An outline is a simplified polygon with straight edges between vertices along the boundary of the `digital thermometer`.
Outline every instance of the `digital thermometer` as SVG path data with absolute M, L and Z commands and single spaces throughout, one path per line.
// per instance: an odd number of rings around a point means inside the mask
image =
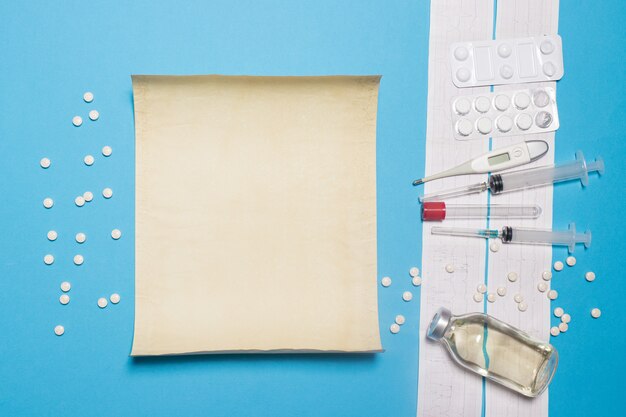
M 500 171 L 529 163 L 534 161 L 545 155 L 548 151 L 549 147 L 547 142 L 540 140 L 531 140 L 512 145 L 483 154 L 458 166 L 434 175 L 413 181 L 413 185 L 419 185 L 428 181 L 459 175 L 484 173 Z

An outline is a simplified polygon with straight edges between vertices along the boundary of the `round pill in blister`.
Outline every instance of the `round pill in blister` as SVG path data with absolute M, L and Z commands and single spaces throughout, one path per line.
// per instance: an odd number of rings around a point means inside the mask
M 79 207 L 80 207 L 84 206 L 85 202 L 85 200 L 83 196 L 77 196 L 75 199 L 75 205 Z
M 99 112 L 96 110 L 91 110 L 89 113 L 89 117 L 92 121 L 96 121 L 99 117 Z
M 558 298 L 558 292 L 555 290 L 551 290 L 549 291 L 548 292 L 548 298 L 551 300 L 556 300 L 554 299 Z
M 471 73 L 467 68 L 459 68 L 456 73 L 456 76 L 458 80 L 462 82 L 466 82 L 470 79 Z
M 87 191 L 83 194 L 83 198 L 84 198 L 86 202 L 89 202 L 93 200 L 93 193 L 89 191 Z
M 40 160 L 40 166 L 45 169 L 47 169 L 49 166 L 50 168 L 51 163 L 50 159 L 45 157 Z
M 470 101 L 466 98 L 463 98 L 463 97 L 456 100 L 454 106 L 456 112 L 460 115 L 466 115 L 471 109 L 471 105 Z
M 551 54 L 554 50 L 554 46 L 552 42 L 549 40 L 544 40 L 540 45 L 540 52 L 541 50 L 542 54 L 547 55 Z
M 53 199 L 48 197 L 43 200 L 43 204 L 45 208 L 49 208 L 53 207 L 54 203 Z
M 50 254 L 48 254 L 44 256 L 44 262 L 46 265 L 50 265 L 54 263 L 54 256 Z
M 542 69 L 545 75 L 549 77 L 552 77 L 556 72 L 556 66 L 551 62 L 547 62 L 543 64 Z
M 507 95 L 501 94 L 500 94 L 496 96 L 494 100 L 494 104 L 495 108 L 501 111 L 504 111 L 508 109 L 510 105 L 510 99 Z
M 487 296 L 487 298 L 488 302 L 492 303 L 496 301 L 496 297 L 495 293 L 489 293 Z
M 561 321 L 564 323 L 570 323 L 571 321 L 571 317 L 570 315 L 566 313 L 561 316 Z
M 62 294 L 59 298 L 59 302 L 64 305 L 68 304 L 70 300 L 70 299 L 69 295 L 65 294 Z
M 575 265 L 576 265 L 577 260 L 576 259 L 574 256 L 568 256 L 566 259 L 566 264 L 571 267 Z
M 477 292 L 483 294 L 487 292 L 487 286 L 484 284 L 479 284 L 477 287 Z
M 409 271 L 409 275 L 412 277 L 415 277 L 419 275 L 419 269 L 416 267 L 411 267 Z
M 85 165 L 90 166 L 95 162 L 95 158 L 91 155 L 87 155 L 84 157 L 84 161 Z
M 381 285 L 384 287 L 388 287 L 390 286 L 392 282 L 391 278 L 386 276 L 381 279 Z
M 513 101 L 516 108 L 520 109 L 521 110 L 526 109 L 530 104 L 530 100 L 531 102 L 529 95 L 523 92 L 518 92 L 520 93 L 515 94 Z
M 390 327 L 390 331 L 392 334 L 396 334 L 400 331 L 400 327 L 397 323 L 393 323 Z
M 489 118 L 485 117 L 482 117 L 476 122 L 478 131 L 483 134 L 487 134 L 491 132 L 492 130 L 492 122 Z
M 81 126 L 83 122 L 81 117 L 79 116 L 74 116 L 72 120 L 73 125 L 77 127 Z
M 508 132 L 512 129 L 513 125 L 513 121 L 510 117 L 506 115 L 501 115 L 496 121 L 496 126 L 499 131 L 504 133 Z
M 54 329 L 54 333 L 58 336 L 60 336 L 64 334 L 64 327 L 61 325 L 56 325 Z
M 500 57 L 505 58 L 509 57 L 511 55 L 512 49 L 510 45 L 506 43 L 502 43 L 504 44 L 499 45 L 497 49 L 497 52 Z
M 552 272 L 547 270 L 542 272 L 542 276 L 543 280 L 548 281 L 550 281 L 552 277 Z
M 513 68 L 511 66 L 507 65 L 503 65 L 500 69 L 499 71 L 502 78 L 506 79 L 510 79 L 513 76 L 514 72 Z
M 402 296 L 402 299 L 407 302 L 411 301 L 413 297 L 412 293 L 409 291 L 405 291 Z
M 86 240 L 86 236 L 84 233 L 80 232 L 76 234 L 75 239 L 77 243 L 84 243 Z
M 109 298 L 112 304 L 117 304 L 120 302 L 121 298 L 119 294 L 115 293 L 113 293 Z
M 586 272 L 585 277 L 585 279 L 589 282 L 591 282 L 595 280 L 596 276 L 597 275 L 593 272 L 589 271 L 590 272 Z
M 513 282 L 517 281 L 518 277 L 518 274 L 515 272 L 509 272 L 507 275 L 507 277 L 510 282 Z
M 522 295 L 520 294 L 515 294 L 513 298 L 516 303 L 521 303 L 524 299 Z
M 464 61 L 468 58 L 469 54 L 469 52 L 466 47 L 460 46 L 454 50 L 454 57 L 459 61 Z
M 569 327 L 567 323 L 563 323 L 563 322 L 558 325 L 558 327 L 560 332 L 563 333 L 567 331 Z
M 420 286 L 422 283 L 422 278 L 418 276 L 419 277 L 413 277 L 412 280 L 412 284 L 415 286 Z
M 52 230 L 50 230 L 47 234 L 47 236 L 48 240 L 53 241 L 57 239 L 58 235 L 56 231 Z
M 111 233 L 111 237 L 115 240 L 117 240 L 121 238 L 122 232 L 118 229 L 113 229 Z
M 85 92 L 83 96 L 84 101 L 88 103 L 92 102 L 94 98 L 94 97 L 93 93 L 89 92 Z
M 397 315 L 395 318 L 395 323 L 399 324 L 397 325 L 402 325 L 404 324 L 406 319 L 405 318 L 403 315 Z
M 559 330 L 558 326 L 553 326 L 550 330 L 550 334 L 555 337 L 559 335 L 560 334 L 560 330 Z
M 97 302 L 98 307 L 103 308 L 105 308 L 108 304 L 108 303 L 107 299 L 102 297 L 103 298 L 99 298 Z
M 473 296 L 473 300 L 478 303 L 483 301 L 484 296 L 483 295 L 482 293 L 475 293 Z
M 456 125 L 456 129 L 459 134 L 463 136 L 469 136 L 473 131 L 473 126 L 471 122 L 467 119 L 461 119 L 459 120 L 458 120 Z
M 102 192 L 103 197 L 109 199 L 107 198 L 111 198 L 113 194 L 113 192 L 111 188 L 104 188 Z
M 524 130 L 524 131 L 529 129 L 532 125 L 533 121 L 530 115 L 529 115 L 525 113 L 521 113 L 516 119 L 516 125 L 517 125 L 519 129 Z
M 601 315 L 601 310 L 598 308 L 593 308 L 591 311 L 591 316 L 594 318 L 599 318 Z
M 551 124 L 553 120 L 553 119 L 552 115 L 548 112 L 544 111 L 539 111 L 535 116 L 535 123 L 538 127 L 543 128 L 548 128 Z
M 548 286 L 547 285 L 545 282 L 539 282 L 537 286 L 538 291 L 543 292 L 547 291 Z
M 564 266 L 563 262 L 559 261 L 556 261 L 553 266 L 554 270 L 557 271 L 562 271 L 564 267 Z
M 105 146 L 102 148 L 102 152 L 103 156 L 107 157 L 111 155 L 112 153 L 112 148 L 109 146 Z
M 477 98 L 476 97 L 474 104 L 475 109 L 479 112 L 481 113 L 485 113 L 490 110 L 491 103 L 490 101 L 487 97 L 481 96 Z
M 548 94 L 543 90 L 538 90 L 533 93 L 532 99 L 535 106 L 542 108 L 546 106 L 550 103 L 550 98 Z
M 65 281 L 61 283 L 60 287 L 63 292 L 67 292 L 70 291 L 71 287 L 71 284 L 69 282 Z
M 498 287 L 497 290 L 497 294 L 502 297 L 506 295 L 506 287 Z
M 518 305 L 518 310 L 522 312 L 526 311 L 528 308 L 528 304 L 524 302 L 520 302 Z
M 84 257 L 82 255 L 78 254 L 74 256 L 73 261 L 75 265 L 82 265 L 84 261 Z

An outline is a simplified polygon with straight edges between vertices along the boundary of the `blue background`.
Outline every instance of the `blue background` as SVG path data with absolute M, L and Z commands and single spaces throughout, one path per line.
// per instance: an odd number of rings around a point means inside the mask
M 134 138 L 130 74 L 248 74 L 267 75 L 382 74 L 378 116 L 379 276 L 405 277 L 409 266 L 421 263 L 421 231 L 415 190 L 409 182 L 423 173 L 427 83 L 429 5 L 427 1 L 148 1 L 4 1 L 0 5 L 0 175 L 2 236 L 0 258 L 2 336 L 0 340 L 0 416 L 62 415 L 69 416 L 130 415 L 414 416 L 416 406 L 419 293 L 411 303 L 398 302 L 401 292 L 409 287 L 408 278 L 379 293 L 381 333 L 386 353 L 377 355 L 244 355 L 130 359 L 133 323 Z M 622 408 L 625 337 L 621 327 L 623 295 L 624 213 L 624 56 L 626 11 L 623 0 L 560 2 L 560 30 L 565 46 L 566 76 L 558 83 L 561 127 L 557 134 L 556 161 L 570 161 L 578 148 L 590 157 L 603 154 L 608 168 L 604 178 L 591 177 L 588 189 L 572 183 L 555 187 L 555 227 L 565 227 L 571 219 L 595 232 L 591 250 L 577 252 L 579 265 L 558 275 L 559 301 L 575 317 L 569 332 L 553 341 L 560 352 L 560 366 L 550 390 L 551 416 L 617 416 Z M 97 297 L 120 292 L 123 302 L 100 311 L 96 306 Z M 59 283 L 65 279 L 72 283 L 70 305 L 59 305 Z M 399 335 L 390 335 L 388 326 L 398 312 L 409 318 Z M 89 189 L 97 196 L 83 208 L 74 207 L 73 198 Z M 589 308 L 599 306 L 604 314 L 600 320 L 589 319 Z M 87 243 L 79 246 L 72 237 L 80 230 L 88 235 Z M 96 155 L 96 164 L 87 168 L 81 160 L 86 153 Z M 45 210 L 40 202 L 49 195 L 57 202 L 52 210 Z M 123 230 L 123 239 L 114 242 L 108 234 L 113 227 Z M 96 99 L 91 105 L 82 102 L 83 91 L 94 91 Z M 581 277 L 590 268 L 599 276 L 591 285 Z M 83 127 L 74 129 L 70 120 L 76 113 L 84 117 Z M 56 255 L 55 265 L 45 266 L 41 260 L 46 252 Z M 71 263 L 75 253 L 82 253 L 87 261 L 79 268 Z M 102 114 L 97 122 L 88 121 L 87 112 L 94 107 Z M 53 160 L 51 169 L 41 170 L 38 160 L 45 156 Z M 60 232 L 57 242 L 47 242 L 46 232 L 52 228 Z M 113 155 L 106 160 L 99 152 L 103 145 L 113 146 Z M 114 190 L 114 198 L 104 201 L 100 191 L 107 186 Z M 52 327 L 65 324 L 66 335 L 55 338 Z M 564 259 L 566 251 L 556 250 L 555 258 Z

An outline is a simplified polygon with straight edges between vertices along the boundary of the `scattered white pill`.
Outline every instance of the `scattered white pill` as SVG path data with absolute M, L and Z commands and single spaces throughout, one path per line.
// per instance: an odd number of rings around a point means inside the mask
M 560 330 L 559 330 L 558 326 L 552 326 L 550 330 L 550 334 L 555 337 L 559 335 L 560 334 Z
M 64 305 L 68 304 L 70 300 L 70 299 L 69 295 L 65 294 L 62 294 L 59 298 L 59 302 Z
M 47 234 L 47 239 L 51 241 L 55 241 L 57 239 L 58 235 L 56 231 L 52 230 L 50 230 Z
M 496 294 L 494 293 L 488 293 L 487 298 L 487 300 L 491 303 L 495 302 L 496 300 Z
M 50 254 L 48 254 L 44 256 L 44 262 L 46 265 L 50 265 L 54 263 L 54 256 Z
M 83 195 L 83 197 L 86 202 L 90 202 L 92 201 L 94 196 L 92 192 L 88 191 L 86 191 Z
M 397 323 L 393 323 L 390 327 L 390 331 L 392 334 L 396 334 L 400 331 L 400 327 Z
M 585 279 L 589 282 L 595 281 L 596 275 L 594 272 L 590 271 L 585 273 Z
M 102 148 L 102 152 L 103 156 L 107 157 L 111 155 L 112 153 L 112 148 L 109 146 L 105 146 Z
M 409 291 L 405 291 L 402 296 L 402 299 L 407 302 L 411 301 L 413 297 L 412 293 Z
M 539 282 L 537 286 L 538 291 L 543 292 L 547 291 L 548 287 L 548 285 L 544 282 Z
M 89 113 L 89 117 L 92 121 L 96 121 L 99 117 L 99 112 L 96 110 L 91 110 Z
M 395 318 L 395 323 L 397 323 L 399 325 L 403 325 L 405 322 L 405 317 L 402 315 L 397 315 Z
M 102 297 L 98 299 L 97 303 L 98 307 L 103 308 L 105 308 L 108 304 L 108 302 L 106 298 Z
M 45 157 L 40 160 L 40 166 L 45 169 L 49 168 L 51 164 L 51 162 L 49 158 L 45 158 Z
M 473 300 L 478 303 L 482 302 L 484 297 L 482 293 L 475 293 L 473 296 Z
M 87 155 L 84 157 L 84 161 L 85 165 L 90 166 L 95 162 L 95 158 L 91 155 Z
M 113 194 L 113 192 L 111 188 L 105 188 L 104 190 L 103 188 L 102 194 L 104 197 L 105 198 L 111 198 Z
M 556 261 L 553 266 L 554 270 L 557 271 L 562 271 L 564 267 L 564 266 L 563 262 L 559 261 Z
M 419 269 L 417 267 L 413 267 L 409 269 L 409 274 L 411 277 L 415 277 L 419 275 Z
M 381 285 L 384 287 L 388 287 L 391 285 L 392 281 L 390 277 L 386 276 L 381 279 Z M 113 236 L 113 231 L 112 233 L 112 238 Z
M 79 116 L 74 116 L 72 120 L 73 125 L 77 127 L 81 126 L 83 122 L 82 118 Z
M 569 327 L 567 323 L 561 322 L 558 326 L 560 332 L 563 333 L 567 331 Z
M 80 232 L 76 234 L 75 239 L 77 243 L 84 243 L 86 240 L 86 236 L 84 233 Z
M 566 264 L 571 267 L 575 265 L 577 261 L 575 257 L 573 256 L 568 256 L 566 259 Z
M 70 291 L 71 287 L 71 284 L 69 282 L 65 281 L 61 283 L 60 287 L 63 292 L 67 292 Z
M 89 92 L 85 92 L 83 95 L 83 98 L 85 102 L 89 103 L 93 101 L 94 97 L 93 93 Z
M 80 207 L 84 206 L 85 202 L 85 200 L 83 196 L 77 196 L 75 199 L 75 205 L 79 207 Z
M 591 311 L 591 316 L 594 318 L 599 318 L 601 315 L 601 310 L 598 308 L 593 308 Z
M 454 266 L 451 264 L 447 264 L 445 267 L 446 272 L 451 273 L 453 273 L 455 270 Z
M 82 265 L 84 261 L 84 257 L 82 255 L 78 254 L 74 256 L 73 261 L 75 265 Z
M 487 292 L 487 286 L 484 284 L 479 284 L 477 287 L 477 292 L 483 294 Z
M 121 298 L 119 294 L 115 293 L 113 293 L 112 295 L 111 293 L 110 299 L 111 303 L 116 304 L 120 302 Z M 403 317 L 404 320 L 404 317 L 402 316 L 397 316 L 396 319 L 397 321 L 398 317 Z M 403 324 L 401 323 L 400 323 L 398 324 Z
M 528 308 L 528 304 L 524 302 L 520 302 L 518 305 L 518 310 L 522 312 L 526 311 Z
M 515 272 L 509 272 L 507 275 L 507 277 L 510 282 L 513 282 L 517 281 L 518 277 L 518 274 Z
M 412 284 L 415 286 L 420 286 L 422 283 L 422 278 L 418 276 L 413 278 L 412 279 Z
M 504 287 L 498 287 L 497 290 L 497 294 L 502 297 L 506 295 L 506 288 Z
M 555 300 L 558 296 L 558 292 L 555 290 L 552 290 L 548 291 L 548 298 L 551 300 Z
M 490 250 L 493 252 L 498 252 L 498 251 L 500 248 L 500 244 L 496 241 L 495 241 L 490 244 Z
M 564 323 L 570 323 L 571 321 L 571 316 L 568 314 L 566 313 L 561 316 L 561 321 Z
M 522 295 L 518 293 L 519 294 L 515 294 L 513 298 L 516 303 L 521 303 L 524 299 Z
M 50 208 L 54 205 L 54 203 L 53 199 L 48 197 L 43 200 L 43 203 L 44 207 L 49 209 Z
M 54 333 L 58 336 L 60 336 L 64 334 L 64 327 L 61 325 L 56 325 L 54 329 Z
M 542 272 L 542 279 L 546 281 L 550 281 L 552 277 L 552 272 L 547 270 Z
M 554 316 L 558 318 L 562 317 L 564 313 L 564 309 L 560 307 L 556 307 L 553 312 Z

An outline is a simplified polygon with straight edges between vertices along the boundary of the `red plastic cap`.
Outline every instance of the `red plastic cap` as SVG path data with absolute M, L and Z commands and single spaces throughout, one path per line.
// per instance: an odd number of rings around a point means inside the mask
M 446 206 L 444 202 L 424 202 L 422 206 L 422 221 L 441 221 L 445 219 L 446 213 Z

